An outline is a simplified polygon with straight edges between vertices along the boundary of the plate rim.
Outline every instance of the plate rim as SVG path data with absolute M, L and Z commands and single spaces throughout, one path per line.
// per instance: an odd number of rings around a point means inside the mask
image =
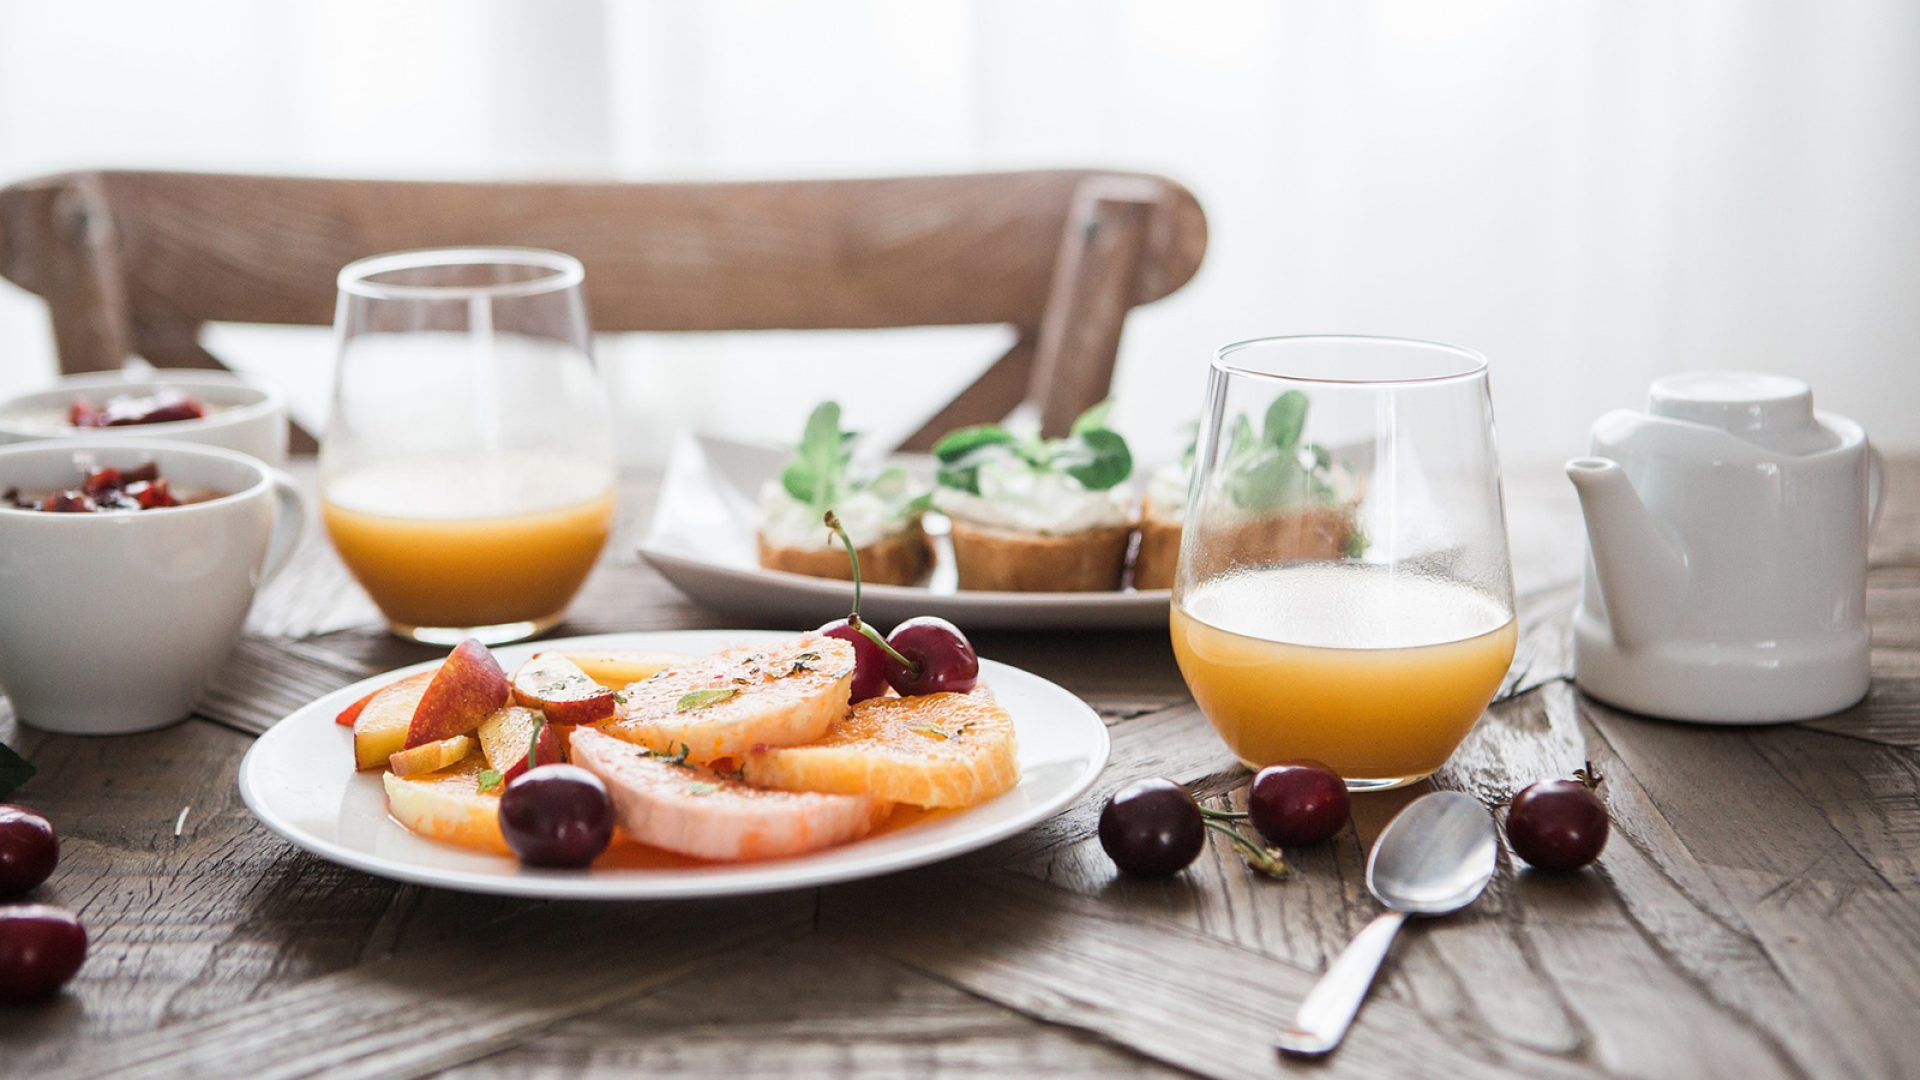
M 371 675 L 312 699 L 283 716 L 258 735 L 241 760 L 236 781 L 243 803 L 260 824 L 296 847 L 328 861 L 381 878 L 462 892 L 555 900 L 672 900 L 791 891 L 876 877 L 925 866 L 990 846 L 1053 818 L 1093 788 L 1111 758 L 1111 736 L 1095 709 L 1054 681 L 1006 663 L 982 658 L 983 674 L 998 669 L 1032 679 L 1077 705 L 1072 711 L 1093 739 L 1088 766 L 1056 795 L 991 828 L 909 848 L 877 863 L 847 865 L 806 873 L 804 855 L 775 864 L 747 863 L 731 874 L 650 881 L 644 875 L 591 877 L 571 871 L 522 868 L 511 874 L 432 869 L 360 852 L 301 829 L 269 809 L 255 789 L 252 773 L 275 732 L 328 699 L 353 700 L 394 679 L 432 668 L 443 661 L 427 660 Z M 650 647 L 634 641 L 669 635 L 690 635 L 743 641 L 776 639 L 788 635 L 777 630 L 704 629 L 628 631 L 528 641 L 510 647 Z

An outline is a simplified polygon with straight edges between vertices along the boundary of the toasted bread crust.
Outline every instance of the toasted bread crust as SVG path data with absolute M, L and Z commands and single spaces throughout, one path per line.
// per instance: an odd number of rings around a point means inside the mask
M 1133 529 L 1130 524 L 1055 536 L 982 527 L 954 519 L 950 529 L 960 588 L 970 590 L 1056 592 L 1110 591 L 1119 589 Z
M 873 584 L 914 585 L 923 577 L 931 564 L 933 550 L 917 519 L 906 530 L 875 543 L 857 549 L 863 581 Z M 766 568 L 822 578 L 852 580 L 850 562 L 844 549 L 836 545 L 825 548 L 803 548 L 770 544 L 763 533 L 757 536 L 759 563 Z
M 1278 563 L 1338 560 L 1344 556 L 1354 529 L 1353 504 L 1292 510 L 1256 518 L 1214 532 L 1197 545 L 1195 570 L 1201 578 L 1239 567 L 1268 565 Z

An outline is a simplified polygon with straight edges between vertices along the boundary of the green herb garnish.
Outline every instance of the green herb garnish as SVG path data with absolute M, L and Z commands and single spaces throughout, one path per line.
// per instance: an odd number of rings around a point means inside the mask
M 1112 402 L 1103 401 L 1077 417 L 1065 439 L 1044 440 L 1034 435 L 1018 435 L 999 425 L 989 424 L 961 428 L 943 437 L 932 449 L 939 462 L 936 481 L 943 486 L 980 495 L 979 472 L 983 465 L 999 461 L 1017 461 L 1032 471 L 1065 473 L 1089 491 L 1107 490 L 1126 480 L 1132 471 L 1132 458 L 1124 438 L 1105 426 Z
M 0 743 L 0 798 L 6 797 L 32 777 L 35 773 L 35 768 L 19 754 L 3 743 Z
M 478 791 L 485 793 L 491 792 L 500 788 L 504 780 L 502 772 L 489 768 L 480 771 L 476 777 Z
M 697 782 L 687 786 L 684 790 L 690 796 L 705 796 L 713 794 L 721 790 L 721 784 L 707 782 Z
M 737 687 L 729 686 L 692 691 L 679 698 L 676 704 L 676 712 L 687 712 L 707 707 L 727 700 L 735 696 L 739 691 Z
M 909 728 L 909 732 L 920 734 L 943 741 L 948 741 L 951 737 L 950 733 L 939 727 L 930 725 L 926 726 Z

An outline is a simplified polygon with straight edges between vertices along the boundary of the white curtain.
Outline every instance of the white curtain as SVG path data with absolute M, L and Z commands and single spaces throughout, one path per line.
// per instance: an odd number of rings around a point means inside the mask
M 1907 0 L 1397 0 L 1393 2 L 822 0 L 800 3 L 693 0 L 342 0 L 283 5 L 231 0 L 0 0 L 0 181 L 66 167 L 120 165 L 396 176 L 700 178 L 897 173 L 1072 165 L 1142 168 L 1182 179 L 1207 207 L 1213 238 L 1201 275 L 1182 292 L 1133 316 L 1123 348 L 1116 415 L 1150 457 L 1171 452 L 1214 345 L 1258 334 L 1339 331 L 1428 337 L 1474 346 L 1492 358 L 1503 449 L 1511 465 L 1578 453 L 1594 414 L 1638 402 L 1655 374 L 1695 367 L 1751 367 L 1807 377 L 1824 407 L 1857 417 L 1890 449 L 1920 450 L 1920 4 Z M 857 425 L 903 433 L 983 364 L 1004 336 L 985 330 L 836 335 L 736 335 L 604 342 L 631 457 L 654 457 L 682 425 L 753 435 L 796 427 L 809 404 L 782 372 L 826 370 Z M 310 415 L 322 408 L 327 346 L 319 335 L 220 327 L 213 347 L 291 387 Z M 51 349 L 37 304 L 11 288 L 0 294 L 0 394 L 48 376 Z

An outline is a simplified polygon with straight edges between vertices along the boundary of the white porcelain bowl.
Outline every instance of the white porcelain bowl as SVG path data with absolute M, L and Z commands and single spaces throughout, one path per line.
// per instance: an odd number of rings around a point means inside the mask
M 50 388 L 24 394 L 0 404 L 0 444 L 56 439 L 162 439 L 220 447 L 244 453 L 276 467 L 285 465 L 288 451 L 288 414 L 284 398 L 276 391 L 253 384 L 231 374 L 201 371 L 156 370 L 141 372 L 99 372 L 62 377 Z M 216 408 L 204 418 L 105 428 L 72 428 L 65 424 L 66 409 L 78 398 L 86 397 L 100 403 L 124 393 L 147 394 L 168 389 L 180 391 Z
M 0 448 L 0 492 L 13 486 L 29 493 L 75 487 L 88 467 L 133 468 L 152 460 L 176 491 L 211 490 L 217 497 L 176 507 L 101 513 L 52 513 L 0 505 L 0 686 L 21 721 L 44 730 L 73 734 L 115 734 L 159 728 L 185 717 L 236 644 L 255 592 L 285 564 L 297 545 L 304 518 L 301 495 L 284 473 L 233 450 L 162 441 L 122 439 L 61 439 Z

